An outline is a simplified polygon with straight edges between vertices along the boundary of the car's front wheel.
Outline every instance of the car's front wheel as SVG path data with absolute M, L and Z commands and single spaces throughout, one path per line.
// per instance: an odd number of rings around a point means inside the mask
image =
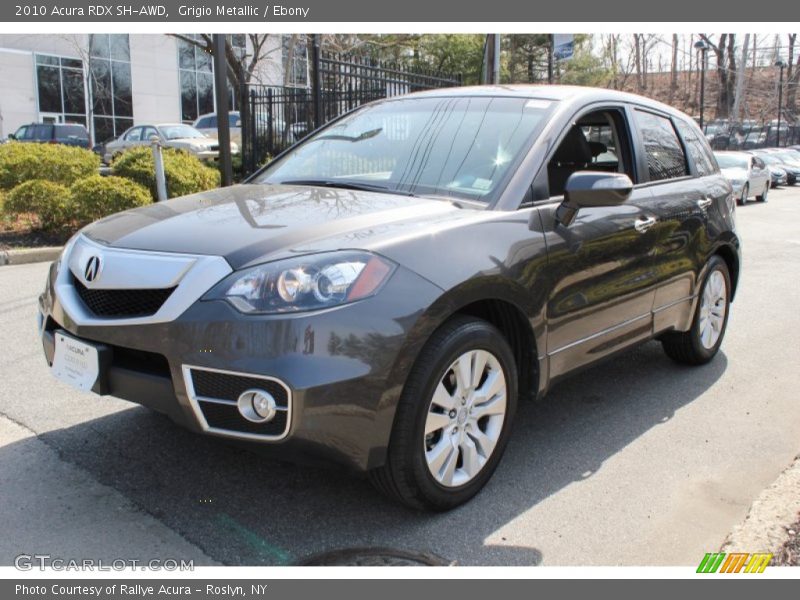
M 747 203 L 747 199 L 749 195 L 749 186 L 750 185 L 746 184 L 743 188 L 741 196 L 738 202 L 739 205 L 744 205 Z
M 725 333 L 729 314 L 731 285 L 729 271 L 726 263 L 720 256 L 714 255 L 709 262 L 690 330 L 685 332 L 669 332 L 661 337 L 663 347 L 667 355 L 675 361 L 683 364 L 698 365 L 707 363 L 717 354 Z
M 486 321 L 469 317 L 457 317 L 444 324 L 430 339 L 416 361 L 399 401 L 385 465 L 370 472 L 371 480 L 380 491 L 410 507 L 432 510 L 447 510 L 467 501 L 485 485 L 495 470 L 508 440 L 517 400 L 517 371 L 512 350 L 499 330 Z
M 767 199 L 768 193 L 770 189 L 770 182 L 767 182 L 765 185 L 763 190 L 761 194 L 756 196 L 756 200 L 759 202 L 765 202 Z

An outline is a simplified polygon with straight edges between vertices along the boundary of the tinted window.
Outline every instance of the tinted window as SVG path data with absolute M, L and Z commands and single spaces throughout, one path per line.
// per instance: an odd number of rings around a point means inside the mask
M 141 134 L 141 128 L 137 127 L 129 131 L 125 136 L 125 141 L 139 141 Z
M 207 116 L 199 119 L 196 125 L 197 128 L 212 128 L 216 127 L 216 116 Z
M 669 119 L 652 113 L 636 110 L 636 119 L 646 154 L 650 180 L 655 181 L 681 177 L 688 175 L 686 158 L 679 139 Z
M 711 153 L 705 140 L 696 128 L 685 122 L 680 120 L 676 120 L 676 125 L 684 141 L 687 151 L 690 155 L 694 163 L 699 176 L 704 176 L 712 174 L 716 171 Z
M 30 139 L 41 140 L 48 140 L 52 139 L 53 135 L 53 125 L 44 124 L 32 126 L 32 130 L 29 136 Z
M 73 138 L 86 140 L 88 137 L 87 131 L 84 127 L 76 125 L 65 125 L 61 126 L 57 126 L 55 130 L 56 139 L 61 140 L 65 140 Z

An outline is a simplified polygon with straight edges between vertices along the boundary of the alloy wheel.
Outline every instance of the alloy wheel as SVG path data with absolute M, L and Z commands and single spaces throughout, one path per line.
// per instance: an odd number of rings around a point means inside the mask
M 718 270 L 713 270 L 709 276 L 702 295 L 701 301 L 698 330 L 701 344 L 707 349 L 713 348 L 721 335 L 725 320 L 725 315 L 727 308 L 727 290 L 724 275 Z
M 441 486 L 457 488 L 473 480 L 486 464 L 494 451 L 502 431 L 507 409 L 507 390 L 505 374 L 497 358 L 486 350 L 472 350 L 462 354 L 447 368 L 436 387 L 427 412 L 424 434 L 424 453 L 429 472 Z

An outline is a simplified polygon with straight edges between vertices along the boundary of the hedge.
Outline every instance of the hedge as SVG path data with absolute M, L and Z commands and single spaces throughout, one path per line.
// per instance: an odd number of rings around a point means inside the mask
M 219 187 L 220 183 L 220 174 L 218 170 L 204 164 L 193 155 L 185 151 L 169 148 L 164 148 L 163 155 L 168 198 L 172 198 Z M 158 200 L 155 181 L 155 171 L 152 154 L 152 150 L 148 147 L 136 147 L 126 151 L 111 163 L 114 175 L 130 179 L 149 189 L 154 200 Z
M 100 163 L 99 157 L 89 150 L 63 145 L 13 142 L 0 145 L 0 189 L 10 190 L 22 183 L 34 180 L 45 180 L 67 186 L 80 179 L 97 173 Z
M 71 198 L 69 189 L 61 184 L 41 179 L 33 179 L 20 184 L 8 193 L 4 201 L 3 210 L 4 214 L 18 216 L 29 214 L 35 217 L 39 229 L 52 230 L 61 228 L 71 220 Z
M 151 203 L 151 198 L 147 189 L 135 182 L 121 177 L 93 175 L 75 182 L 69 190 L 73 218 L 82 225 L 115 213 Z

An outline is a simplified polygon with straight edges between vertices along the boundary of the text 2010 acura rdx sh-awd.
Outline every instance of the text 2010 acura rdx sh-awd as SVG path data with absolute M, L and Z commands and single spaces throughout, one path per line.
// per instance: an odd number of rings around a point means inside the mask
M 54 375 L 81 388 L 142 403 L 197 431 L 261 445 L 290 458 L 321 457 L 367 472 L 380 490 L 411 506 L 445 510 L 467 500 L 485 484 L 497 466 L 510 435 L 518 398 L 538 397 L 565 374 L 655 337 L 676 361 L 697 365 L 713 359 L 722 341 L 741 265 L 732 194 L 699 128 L 684 114 L 641 97 L 587 88 L 526 86 L 439 90 L 368 104 L 329 124 L 273 161 L 245 184 L 189 196 L 117 214 L 86 227 L 70 241 L 51 270 L 40 304 L 40 328 L 45 354 Z

